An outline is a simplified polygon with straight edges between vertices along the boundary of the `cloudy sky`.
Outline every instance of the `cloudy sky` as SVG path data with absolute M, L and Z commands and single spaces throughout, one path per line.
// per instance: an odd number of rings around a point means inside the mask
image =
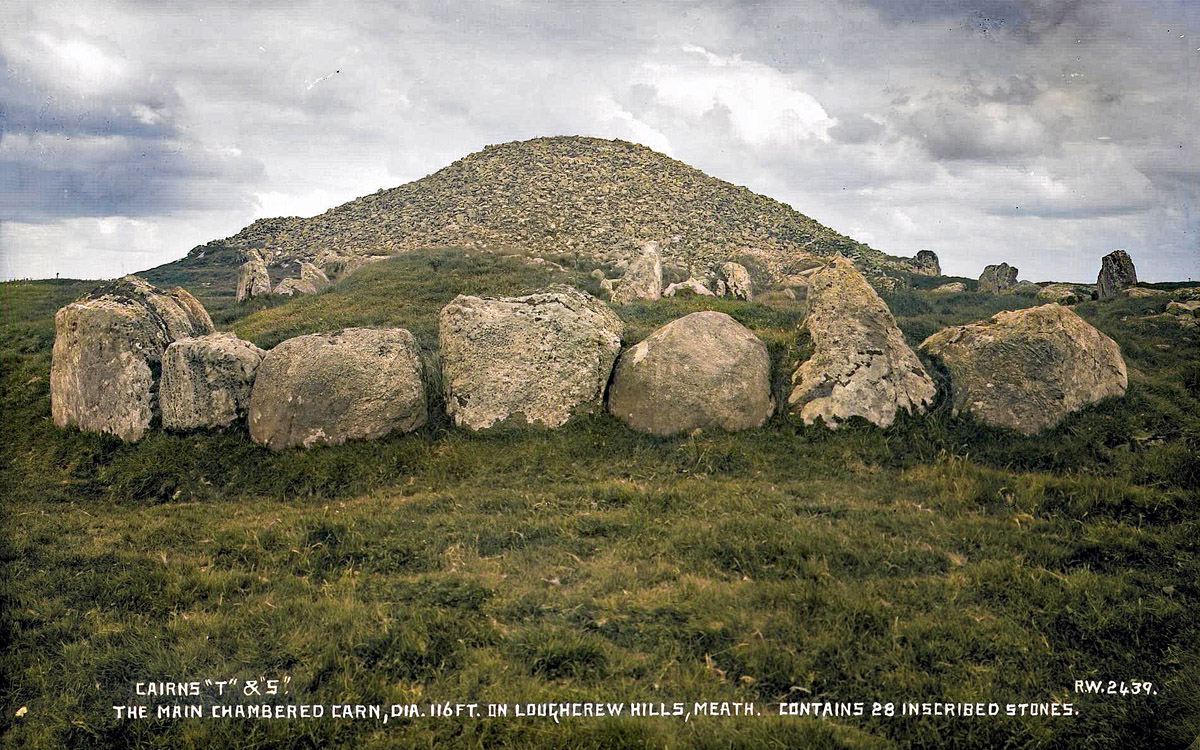
M 787 2 L 505 1 L 317 2 L 68 2 L 8 0 L 0 5 L 0 272 L 5 277 L 110 277 L 174 260 L 199 243 L 233 234 L 256 217 L 315 214 L 359 195 L 418 178 L 488 144 L 545 135 L 580 134 L 635 140 L 718 176 L 781 200 L 844 233 L 894 255 L 934 249 L 947 273 L 976 276 L 988 262 L 1009 261 L 1029 280 L 1094 280 L 1100 256 L 1118 246 L 1130 251 L 1144 280 L 1200 278 L 1200 8 L 1195 0 L 791 0 Z

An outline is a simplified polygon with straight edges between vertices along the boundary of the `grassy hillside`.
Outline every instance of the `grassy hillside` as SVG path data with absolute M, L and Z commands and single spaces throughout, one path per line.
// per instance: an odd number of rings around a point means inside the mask
M 883 431 L 857 424 L 837 431 L 796 426 L 777 416 L 762 430 L 660 439 L 633 433 L 605 415 L 574 421 L 562 430 L 466 434 L 437 419 L 421 433 L 316 450 L 273 453 L 252 445 L 241 430 L 180 436 L 155 433 L 136 445 L 50 426 L 47 389 L 53 311 L 87 287 L 77 282 L 21 282 L 1 285 L 0 456 L 3 488 L 3 636 L 8 644 L 0 684 L 0 745 L 7 747 L 855 747 L 1185 748 L 1200 730 L 1200 502 L 1200 342 L 1168 319 L 1145 316 L 1166 304 L 1152 299 L 1084 304 L 1078 311 L 1120 343 L 1131 370 L 1129 395 L 1074 415 L 1050 433 L 1028 439 L 948 415 L 945 405 Z M 421 718 L 403 722 L 115 721 L 110 706 L 132 700 L 133 681 L 285 675 L 297 700 L 314 703 L 754 700 L 760 711 L 781 700 L 1074 702 L 1078 717 L 977 720 L 940 718 L 511 720 Z M 588 288 L 592 280 L 507 257 L 445 250 L 415 252 L 367 267 L 319 295 L 281 302 L 217 306 L 218 324 L 267 347 L 298 333 L 350 325 L 404 325 L 431 347 L 439 308 L 458 292 L 511 292 L 561 280 Z M 623 308 L 630 344 L 672 318 L 703 307 L 724 310 L 755 330 L 770 346 L 780 388 L 794 356 L 799 307 L 689 297 Z M 913 343 L 936 328 L 1031 303 L 1027 298 L 907 292 L 887 299 Z M 1074 679 L 1151 680 L 1155 697 L 1074 695 Z

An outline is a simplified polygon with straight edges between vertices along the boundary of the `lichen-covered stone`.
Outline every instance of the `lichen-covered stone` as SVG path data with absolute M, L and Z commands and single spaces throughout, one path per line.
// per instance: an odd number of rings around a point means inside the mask
M 1063 305 L 1073 305 L 1090 299 L 1090 292 L 1076 285 L 1067 283 L 1053 283 L 1045 286 L 1036 294 L 1036 300 L 1044 302 L 1051 302 Z
M 52 355 L 50 390 L 52 420 L 57 426 L 76 425 L 80 430 L 109 433 L 127 441 L 137 441 L 159 418 L 158 382 L 163 352 L 172 341 L 184 337 L 212 333 L 213 323 L 201 304 L 181 287 L 166 292 L 133 275 L 103 285 L 83 298 L 60 309 L 55 316 L 56 335 Z
M 160 398 L 164 429 L 185 431 L 211 427 L 225 427 L 244 417 L 247 411 L 255 373 L 265 354 L 264 350 L 230 333 L 213 333 L 205 336 L 179 339 L 168 346 L 163 356 Z
M 602 301 L 570 287 L 558 285 L 521 297 L 484 298 L 460 295 L 442 309 L 439 318 L 440 358 L 447 411 L 457 425 L 476 430 L 503 423 L 559 427 L 575 414 L 599 409 L 619 349 L 623 325 L 619 317 Z
M 334 333 L 305 335 L 286 340 L 267 352 L 257 371 L 251 393 L 248 424 L 252 439 L 275 450 L 298 445 L 308 448 L 321 444 L 339 444 L 351 439 L 375 439 L 393 432 L 410 432 L 425 424 L 428 416 L 421 360 L 415 338 L 405 329 L 348 328 Z
M 1018 269 L 1005 263 L 987 265 L 979 278 L 979 291 L 984 293 L 997 294 L 1009 293 L 1009 290 L 1017 284 Z
M 1137 284 L 1137 278 L 1134 264 L 1126 251 L 1118 249 L 1102 257 L 1102 266 L 1097 279 L 1097 289 L 1098 299 L 1105 300 L 1120 296 L 1124 288 Z
M 662 435 L 697 429 L 721 429 L 731 431 L 761 426 L 773 411 L 770 389 L 770 361 L 766 347 L 752 332 L 724 313 L 705 311 L 690 314 L 661 327 L 644 340 L 624 352 L 617 361 L 608 398 L 609 410 L 632 428 Z
M 935 252 L 928 250 L 920 250 L 911 261 L 911 267 L 913 272 L 918 274 L 932 276 L 940 276 L 941 272 L 939 258 Z
M 925 340 L 920 347 L 942 361 L 949 375 L 952 404 L 955 412 L 968 411 L 985 423 L 1007 427 L 1030 435 L 1057 424 L 1066 414 L 1107 397 L 1123 395 L 1127 385 L 1126 367 L 1117 343 L 1067 308 L 1053 303 L 1034 308 L 1001 312 L 985 321 L 942 329 Z
M 680 294 L 692 294 L 702 296 L 714 296 L 714 293 L 706 287 L 702 280 L 691 277 L 683 281 L 670 284 L 663 292 L 662 297 L 673 297 Z
M 271 293 L 271 285 L 267 266 L 261 255 L 255 251 L 248 251 L 246 262 L 241 266 L 236 296 L 238 302 L 255 297 L 264 296 Z
M 639 300 L 655 300 L 660 298 L 662 289 L 662 261 L 657 242 L 651 242 L 644 245 L 639 253 L 630 263 L 612 297 L 614 304 L 626 304 Z
M 727 262 L 721 265 L 721 273 L 725 282 L 726 294 L 732 298 L 750 301 L 754 298 L 753 284 L 749 273 L 743 265 L 735 262 Z
M 838 257 L 811 278 L 808 297 L 808 313 L 804 322 L 813 346 L 813 355 L 800 365 L 792 376 L 793 388 L 788 400 L 790 410 L 808 424 L 820 418 L 830 428 L 851 417 L 861 417 L 881 427 L 891 425 L 898 410 L 921 412 L 933 400 L 936 390 L 931 378 L 906 342 L 887 306 L 848 259 Z
M 945 294 L 952 294 L 965 293 L 967 290 L 965 285 L 961 282 L 950 282 L 936 287 L 929 292 L 932 294 L 936 294 L 940 295 Z

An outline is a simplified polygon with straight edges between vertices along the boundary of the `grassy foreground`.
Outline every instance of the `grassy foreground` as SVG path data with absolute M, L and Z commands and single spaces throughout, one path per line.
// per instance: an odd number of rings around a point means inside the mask
M 1200 342 L 1159 313 L 1166 302 L 1141 298 L 1076 309 L 1121 344 L 1131 370 L 1128 396 L 1078 413 L 1051 432 L 1029 439 L 950 416 L 944 405 L 885 431 L 855 424 L 836 432 L 792 425 L 778 415 L 762 430 L 661 439 L 637 435 L 605 415 L 578 419 L 562 430 L 466 434 L 438 420 L 418 434 L 315 450 L 272 453 L 252 445 L 242 431 L 150 436 L 136 445 L 50 426 L 47 382 L 53 311 L 93 285 L 86 282 L 25 282 L 0 285 L 0 479 L 3 486 L 1 744 L 5 747 L 467 747 L 1188 748 L 1200 729 Z M 333 704 L 590 701 L 651 702 L 751 701 L 766 715 L 781 701 L 914 702 L 1074 703 L 1073 717 L 745 717 L 562 719 L 417 718 L 402 720 L 116 720 L 111 706 L 136 702 L 135 681 L 286 677 L 294 702 Z M 348 325 L 405 325 L 432 349 L 438 309 L 457 292 L 509 292 L 560 280 L 593 289 L 583 271 L 559 272 L 511 258 L 429 250 L 367 267 L 323 294 L 282 303 L 213 306 L 218 325 L 268 347 L 289 336 Z M 730 312 L 769 343 L 781 386 L 794 358 L 798 305 L 682 299 L 624 308 L 630 344 L 679 314 L 706 307 Z M 971 294 L 940 298 L 913 290 L 887 297 L 909 339 L 1031 300 Z M 1074 680 L 1153 681 L 1154 696 L 1075 694 Z

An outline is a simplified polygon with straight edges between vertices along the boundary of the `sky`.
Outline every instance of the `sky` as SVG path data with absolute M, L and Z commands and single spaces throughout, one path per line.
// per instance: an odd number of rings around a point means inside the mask
M 1195 0 L 789 0 L 785 2 L 533 1 L 283 2 L 73 2 L 9 0 L 0 5 L 0 276 L 108 278 L 175 260 L 200 243 L 231 235 L 258 217 L 316 214 L 355 197 L 420 178 L 485 145 L 548 135 L 586 135 L 635 141 L 789 205 L 839 231 L 895 256 L 933 249 L 947 274 L 977 277 L 986 264 L 1006 261 L 1028 280 L 1094 281 L 1102 255 L 1118 247 L 1129 251 L 1143 281 L 1200 279 L 1200 8 Z

